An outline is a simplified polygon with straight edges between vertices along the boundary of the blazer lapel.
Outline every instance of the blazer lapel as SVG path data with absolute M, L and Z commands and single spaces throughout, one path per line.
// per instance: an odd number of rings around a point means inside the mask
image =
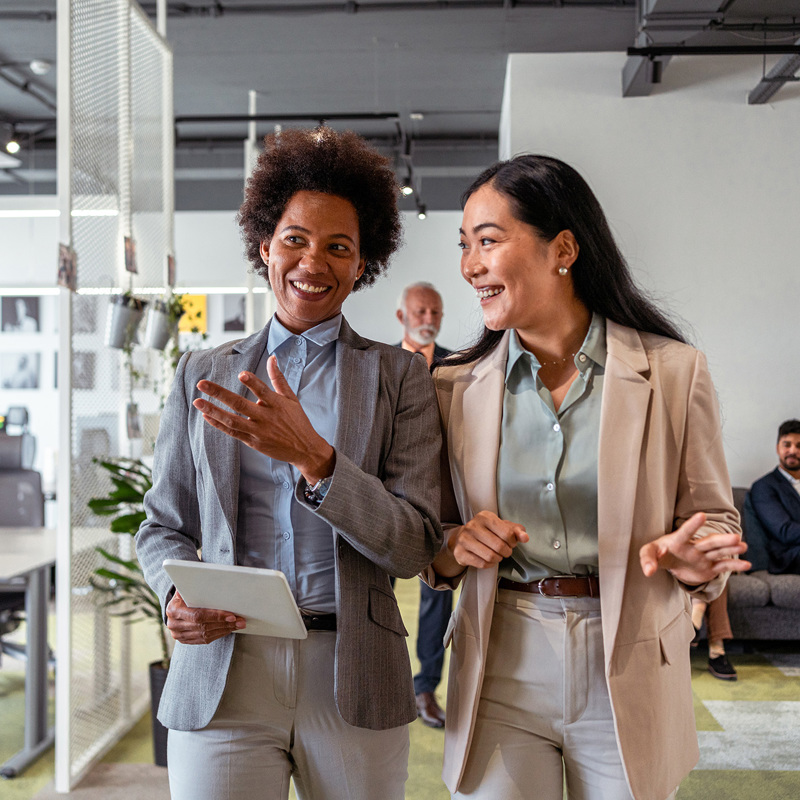
M 223 514 L 232 536 L 235 534 L 237 520 L 240 460 L 238 440 L 219 431 L 203 421 L 203 435 L 209 470 Z M 251 336 L 234 344 L 230 351 L 221 353 L 214 357 L 209 380 L 241 396 L 247 396 L 248 390 L 238 379 L 238 374 L 244 370 L 254 372 L 266 348 L 269 328 L 269 323 L 262 330 Z
M 508 350 L 509 333 L 507 331 L 500 343 L 486 359 L 481 360 L 466 381 L 457 383 L 453 393 L 461 393 L 461 413 L 453 415 L 461 427 L 448 433 L 448 445 L 451 457 L 450 462 L 459 466 L 465 473 L 454 480 L 454 484 L 463 482 L 468 507 L 461 509 L 466 521 L 479 511 L 488 510 L 497 514 L 496 474 L 500 440 L 505 372 Z M 454 394 L 453 404 L 458 403 L 458 394 Z
M 463 475 L 454 476 L 454 486 L 463 485 L 464 489 L 458 499 L 463 520 L 467 521 L 479 511 L 486 510 L 496 514 L 498 510 L 496 479 L 508 345 L 509 335 L 507 331 L 500 343 L 488 357 L 479 362 L 466 381 L 455 383 L 453 403 L 456 414 L 451 408 L 451 419 L 458 423 L 447 432 L 450 463 L 463 471 Z M 461 601 L 470 605 L 474 597 L 475 607 L 466 610 L 468 618 L 476 620 L 480 629 L 476 632 L 484 652 L 488 644 L 488 634 L 496 594 L 498 566 L 480 570 L 468 569 Z M 460 393 L 460 415 L 457 408 L 458 401 Z M 474 582 L 474 590 L 469 586 Z
M 375 416 L 380 374 L 380 349 L 370 347 L 370 343 L 354 332 L 343 317 L 336 347 L 336 369 L 338 416 L 334 446 L 339 449 L 358 466 L 363 466 L 371 433 L 371 421 Z
M 609 664 L 619 623 L 633 524 L 638 475 L 646 421 L 653 388 L 643 374 L 649 370 L 649 363 L 637 331 L 607 321 L 607 359 L 600 420 L 598 467 L 598 534 L 600 591 L 603 604 L 603 628 L 606 664 Z

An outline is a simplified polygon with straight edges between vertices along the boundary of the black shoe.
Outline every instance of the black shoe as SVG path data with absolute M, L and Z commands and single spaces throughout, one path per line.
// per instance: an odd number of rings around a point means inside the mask
M 728 660 L 725 654 L 723 654 L 709 659 L 708 664 L 708 671 L 715 677 L 722 680 L 735 681 L 739 678 L 734 668 Z
M 700 640 L 700 628 L 695 628 L 695 633 L 693 638 L 691 641 L 690 646 L 693 650 L 698 647 Z
M 438 703 L 433 692 L 422 692 L 416 695 L 416 699 L 417 715 L 426 726 L 434 728 L 443 728 L 445 724 L 445 713 L 441 708 Z

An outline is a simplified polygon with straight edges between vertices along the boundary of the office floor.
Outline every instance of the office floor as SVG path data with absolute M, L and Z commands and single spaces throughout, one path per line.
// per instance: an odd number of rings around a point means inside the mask
M 683 783 L 678 794 L 679 800 L 796 800 L 800 792 L 800 642 L 756 647 L 749 653 L 735 643 L 728 650 L 740 676 L 737 682 L 723 682 L 712 677 L 706 670 L 707 653 L 701 649 L 692 653 L 693 685 L 701 757 L 699 766 Z M 166 771 L 153 766 L 148 715 L 108 755 L 72 796 L 79 800 L 167 800 Z M 411 755 L 406 795 L 409 800 L 446 800 L 450 797 L 440 778 L 443 732 L 427 728 L 418 721 L 411 725 Z M 4 657 L 0 673 L 0 761 L 19 748 L 22 735 L 23 683 L 20 665 Z M 53 754 L 51 750 L 16 780 L 0 782 L 0 796 L 5 800 L 52 800 Z M 409 641 L 412 651 L 416 633 L 417 582 L 398 581 L 398 596 L 410 634 Z

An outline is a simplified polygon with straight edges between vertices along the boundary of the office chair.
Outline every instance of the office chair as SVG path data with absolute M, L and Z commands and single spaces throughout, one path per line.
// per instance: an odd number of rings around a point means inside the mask
M 36 471 L 24 469 L 0 470 L 0 527 L 40 527 L 44 525 L 44 499 L 41 483 L 41 475 Z M 24 587 L 13 581 L 0 583 L 0 658 L 4 654 L 25 661 L 25 645 L 7 641 L 4 637 L 18 628 L 24 619 L 25 601 Z M 0 535 L 14 535 L 1 530 Z

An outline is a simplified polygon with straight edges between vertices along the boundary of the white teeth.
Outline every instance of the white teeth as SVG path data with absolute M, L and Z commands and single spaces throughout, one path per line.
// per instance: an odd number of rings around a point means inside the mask
M 327 291 L 329 287 L 312 286 L 307 284 L 294 281 L 292 281 L 292 285 L 304 292 L 311 293 L 320 294 Z
M 478 299 L 483 299 L 494 296 L 502 292 L 504 290 L 501 288 L 496 288 L 494 289 L 486 289 L 478 290 L 476 294 L 477 294 Z

